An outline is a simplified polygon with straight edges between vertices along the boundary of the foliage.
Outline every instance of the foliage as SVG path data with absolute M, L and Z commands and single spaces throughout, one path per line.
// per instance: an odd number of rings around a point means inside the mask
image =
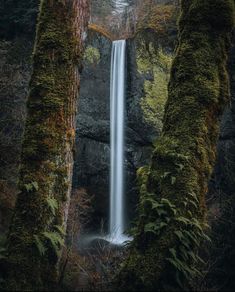
M 175 9 L 174 5 L 166 5 L 160 4 L 162 5 L 157 5 L 152 9 L 150 13 L 149 18 L 147 21 L 147 26 L 154 29 L 156 32 L 165 34 L 167 32 L 168 26 L 173 25 L 171 24 L 175 23 Z
M 185 289 L 185 282 L 189 283 L 194 281 L 196 277 L 201 277 L 202 273 L 196 268 L 205 264 L 205 263 L 198 254 L 198 248 L 202 242 L 209 241 L 211 242 L 210 238 L 206 235 L 205 231 L 208 226 L 193 217 L 193 209 L 199 209 L 199 202 L 195 194 L 189 194 L 182 202 L 182 207 L 178 207 L 168 199 L 156 199 L 156 195 L 143 192 L 140 202 L 140 217 L 144 223 L 143 229 L 140 229 L 139 222 L 131 231 L 131 235 L 136 239 L 134 244 L 138 248 L 142 248 L 143 244 L 147 245 L 154 240 L 155 237 L 159 238 L 161 236 L 165 233 L 167 229 L 171 229 L 172 235 L 174 238 L 174 245 L 168 248 L 166 259 L 168 263 L 168 278 L 170 274 L 170 279 L 164 287 L 167 291 L 177 287 L 180 289 Z M 184 208 L 187 210 L 185 215 L 181 215 Z M 164 180 L 169 175 L 167 174 L 163 176 Z M 172 226 L 177 226 L 177 228 L 172 229 Z
M 38 235 L 34 235 L 35 243 L 36 246 L 40 255 L 40 256 L 44 256 L 46 253 L 47 249 L 44 244 L 41 240 Z
M 48 247 L 58 256 L 59 256 L 59 252 L 61 251 L 61 248 L 64 244 L 64 237 L 65 233 L 62 227 L 60 226 L 54 226 L 55 231 L 50 232 L 48 231 L 43 232 L 39 235 L 34 234 L 33 236 L 34 238 L 34 242 L 41 257 L 47 256 Z M 47 245 L 48 241 L 49 242 L 49 246 Z
M 24 185 L 25 189 L 27 192 L 38 191 L 39 187 L 37 182 L 35 180 L 34 182 L 28 183 Z
M 47 203 L 51 211 L 54 216 L 56 215 L 56 211 L 59 207 L 58 201 L 54 198 L 50 197 L 49 196 L 46 200 Z
M 84 53 L 84 57 L 85 61 L 86 61 L 91 64 L 95 65 L 99 64 L 100 60 L 100 53 L 98 49 L 94 47 L 90 46 L 87 46 Z
M 46 231 L 41 234 L 45 237 L 43 238 L 47 239 L 50 242 L 51 246 L 52 247 L 54 252 L 58 255 L 61 250 L 61 248 L 64 244 L 64 240 L 62 236 L 59 232 L 50 232 Z

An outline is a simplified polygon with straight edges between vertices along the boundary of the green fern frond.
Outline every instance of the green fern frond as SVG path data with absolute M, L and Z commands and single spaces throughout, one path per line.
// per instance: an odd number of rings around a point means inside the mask
M 36 246 L 39 252 L 40 256 L 44 256 L 45 254 L 47 249 L 46 248 L 43 243 L 40 239 L 38 235 L 34 235 L 35 243 Z
M 57 231 L 62 235 L 66 235 L 66 233 L 63 226 L 57 225 L 54 226 Z
M 43 232 L 44 237 L 49 240 L 52 246 L 56 253 L 57 253 L 60 248 L 64 245 L 64 240 L 62 236 L 57 232 Z
M 56 210 L 57 210 L 59 206 L 57 200 L 54 198 L 50 197 L 49 196 L 46 200 L 49 207 L 54 217 L 56 214 Z

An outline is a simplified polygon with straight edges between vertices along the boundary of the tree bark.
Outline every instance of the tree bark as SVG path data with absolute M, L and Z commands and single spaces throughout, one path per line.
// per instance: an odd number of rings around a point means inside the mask
M 83 42 L 88 22 L 89 9 L 88 0 L 41 0 L 35 45 L 33 56 L 33 72 L 30 84 L 30 92 L 27 104 L 27 117 L 22 154 L 22 159 L 19 183 L 20 192 L 18 196 L 14 214 L 9 233 L 7 251 L 7 263 L 8 269 L 6 290 L 34 290 L 50 288 L 56 283 L 58 275 L 58 263 L 63 243 L 69 205 L 73 164 L 73 156 L 75 133 L 76 102 L 79 88 L 79 71 L 83 49 Z
M 128 290 L 141 291 L 182 289 L 188 290 L 191 280 L 200 275 L 196 268 L 200 259 L 198 255 L 198 249 L 201 242 L 207 238 L 204 228 L 206 211 L 205 198 L 208 182 L 216 159 L 216 146 L 219 133 L 219 122 L 225 106 L 229 100 L 229 80 L 227 70 L 227 63 L 231 34 L 234 24 L 234 0 L 181 0 L 181 14 L 179 22 L 179 39 L 170 79 L 168 100 L 165 110 L 163 133 L 158 140 L 152 158 L 150 167 L 146 167 L 139 170 L 139 177 L 141 194 L 139 208 L 139 218 L 134 234 L 134 240 L 131 244 L 129 256 L 125 262 L 118 277 L 118 286 Z

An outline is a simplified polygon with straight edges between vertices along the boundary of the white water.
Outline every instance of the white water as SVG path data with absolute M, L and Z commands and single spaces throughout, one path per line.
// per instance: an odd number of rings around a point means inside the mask
M 126 40 L 119 40 L 113 42 L 112 50 L 111 67 L 110 99 L 111 106 L 110 119 L 111 127 L 110 125 L 111 137 L 111 157 L 110 186 L 110 214 L 109 239 L 112 243 L 121 244 L 129 239 L 124 234 L 124 179 L 124 112 L 125 108 L 124 104 L 125 100 L 125 74 L 126 44 Z

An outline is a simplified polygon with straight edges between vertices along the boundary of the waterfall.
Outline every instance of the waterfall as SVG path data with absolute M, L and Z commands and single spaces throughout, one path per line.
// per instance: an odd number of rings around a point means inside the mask
M 124 230 L 124 131 L 125 89 L 125 75 L 126 41 L 124 40 L 113 41 L 112 49 L 111 68 L 110 99 L 111 106 L 110 117 L 110 144 L 111 150 L 110 183 L 110 216 L 109 237 L 111 241 L 117 244 L 120 244 L 127 240 L 127 237 L 123 234 Z

